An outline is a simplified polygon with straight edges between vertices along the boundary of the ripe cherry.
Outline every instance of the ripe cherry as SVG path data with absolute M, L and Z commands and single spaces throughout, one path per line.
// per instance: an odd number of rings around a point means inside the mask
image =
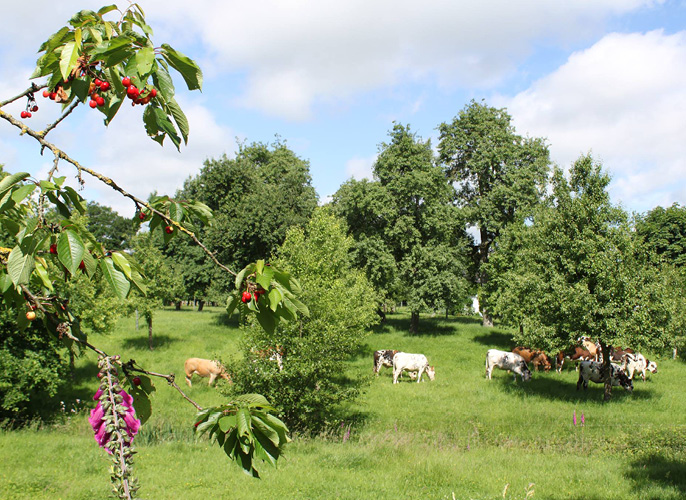
M 28 117 L 28 112 L 26 111 L 21 111 L 20 115 L 22 119 L 24 119 Z
M 100 87 L 102 83 L 102 82 L 99 78 L 95 78 L 94 83 L 96 86 Z
M 135 386 L 139 386 L 141 385 L 141 381 L 140 377 L 134 377 L 132 380 L 133 385 Z
M 28 311 L 27 310 L 26 315 L 27 320 L 32 321 L 34 321 L 36 318 L 36 313 L 33 311 Z
M 151 88 L 150 95 L 152 98 L 156 97 L 157 93 L 156 89 L 153 88 L 152 90 Z
M 244 303 L 246 303 L 250 301 L 252 296 L 251 296 L 250 292 L 246 291 L 245 290 L 242 294 L 241 301 Z
M 169 234 L 173 233 L 174 229 L 172 226 L 166 226 L 165 229 L 166 233 Z
M 45 89 L 47 90 L 44 90 L 42 94 L 44 98 L 48 98 L 50 95 L 51 94 L 49 90 Z
M 96 108 L 97 106 L 98 105 L 96 100 L 92 99 L 89 102 L 89 106 L 92 108 Z
M 39 106 L 35 105 L 31 108 L 31 111 L 36 112 L 37 112 L 39 108 L 37 107 Z
M 105 102 L 105 99 L 101 96 L 97 96 L 95 99 L 97 106 L 101 106 L 100 107 L 104 106 Z
M 139 93 L 139 90 L 133 85 L 131 85 L 127 87 L 127 94 L 130 98 L 134 98 L 138 97 Z
M 51 100 L 55 100 L 57 96 L 57 93 L 55 92 L 51 92 L 49 96 L 49 97 Z
M 53 254 L 57 254 L 57 245 L 55 244 L 51 244 L 49 250 L 50 253 Z
M 146 216 L 146 215 L 143 211 L 139 212 L 139 219 L 141 220 L 145 220 Z
M 86 269 L 85 268 L 85 264 L 83 260 L 82 260 L 79 265 L 78 268 L 82 270 Z
M 110 83 L 106 81 L 102 81 L 104 82 L 101 82 L 100 87 L 101 91 L 105 92 L 105 91 L 109 90 L 110 86 Z
M 121 82 L 124 87 L 127 87 L 131 85 L 131 79 L 128 77 L 124 77 Z

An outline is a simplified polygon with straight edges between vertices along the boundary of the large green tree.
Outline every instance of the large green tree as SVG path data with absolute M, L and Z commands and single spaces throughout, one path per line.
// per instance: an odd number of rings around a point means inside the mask
M 493 243 L 508 225 L 529 215 L 542 196 L 549 172 L 549 153 L 544 139 L 523 137 L 517 134 L 512 124 L 512 119 L 505 109 L 498 109 L 472 100 L 450 123 L 440 123 L 439 158 L 449 177 L 455 184 L 458 205 L 464 209 L 467 223 L 478 229 L 479 239 L 474 246 L 473 252 L 476 272 L 473 278 L 475 283 L 482 285 L 490 279 L 484 268 L 493 250 Z M 491 309 L 487 293 L 482 289 L 479 296 L 484 326 L 492 326 Z
M 395 124 L 388 143 L 382 143 L 374 167 L 374 181 L 347 181 L 334 196 L 334 209 L 345 219 L 356 242 L 355 250 L 357 262 L 364 267 L 376 286 L 387 296 L 400 300 L 406 300 L 411 313 L 410 331 L 417 332 L 420 312 L 429 309 L 449 308 L 464 301 L 468 295 L 467 268 L 468 245 L 460 210 L 453 204 L 453 191 L 442 169 L 435 163 L 430 141 L 424 141 L 410 130 L 409 126 Z
M 643 242 L 663 260 L 681 268 L 686 267 L 686 208 L 676 203 L 666 209 L 659 206 L 638 218 L 636 225 L 636 234 Z
M 109 250 L 126 250 L 130 248 L 131 242 L 135 232 L 130 220 L 123 217 L 109 207 L 90 201 L 86 207 L 86 214 L 88 218 L 87 228 L 95 238 Z
M 609 347 L 613 345 L 631 346 L 637 349 L 664 347 L 665 341 L 661 326 L 667 319 L 663 297 L 665 290 L 654 267 L 650 265 L 649 255 L 636 245 L 627 213 L 611 203 L 607 189 L 610 178 L 590 156 L 583 156 L 573 164 L 568 179 L 561 169 L 555 169 L 552 181 L 552 191 L 545 204 L 537 207 L 530 222 L 512 229 L 502 238 L 510 243 L 495 254 L 489 266 L 500 266 L 498 276 L 500 285 L 494 295 L 496 312 L 502 311 L 523 327 L 515 336 L 516 341 L 555 352 L 572 344 L 581 336 L 588 336 L 599 341 L 604 354 L 606 400 L 612 395 L 609 380 Z
M 308 162 L 300 158 L 283 142 L 279 140 L 272 144 L 255 143 L 240 146 L 235 158 L 208 159 L 198 175 L 187 180 L 177 198 L 190 198 L 204 202 L 214 211 L 215 216 L 211 226 L 201 225 L 199 232 L 203 241 L 219 260 L 240 269 L 250 262 L 268 257 L 284 240 L 288 229 L 294 226 L 304 226 L 317 205 L 317 195 L 311 183 Z M 187 288 L 196 298 L 204 299 L 211 288 L 229 290 L 232 284 L 225 277 L 220 284 L 215 283 L 222 278 L 220 273 L 212 272 L 198 248 L 178 244 L 168 250 L 181 267 L 189 271 L 183 273 Z
M 374 319 L 374 290 L 362 271 L 353 268 L 350 252 L 353 241 L 346 233 L 345 225 L 325 208 L 319 208 L 304 229 L 296 227 L 289 229 L 285 241 L 279 248 L 273 264 L 297 277 L 304 291 L 301 297 L 309 309 L 309 316 L 281 323 L 271 332 L 258 327 L 256 321 L 244 331 L 244 361 L 234 364 L 234 390 L 241 392 L 258 392 L 275 401 L 289 427 L 308 433 L 317 433 L 327 428 L 340 416 L 341 404 L 352 401 L 359 393 L 365 377 L 346 372 L 346 363 L 360 348 L 369 332 L 368 328 Z M 279 371 L 276 363 L 263 356 L 255 355 L 260 351 L 271 351 L 277 347 L 284 352 L 283 370 Z M 265 308 L 268 294 L 258 300 Z

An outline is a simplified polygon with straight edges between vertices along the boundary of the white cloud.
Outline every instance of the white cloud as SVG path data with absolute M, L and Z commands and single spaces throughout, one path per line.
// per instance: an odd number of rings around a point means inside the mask
M 501 100 L 513 117 L 518 132 L 548 138 L 553 158 L 559 165 L 567 167 L 581 154 L 591 151 L 613 175 L 612 196 L 627 205 L 648 209 L 667 200 L 677 192 L 683 193 L 686 184 L 686 30 L 669 36 L 659 30 L 642 34 L 609 34 L 588 49 L 571 55 L 566 64 L 511 99 Z
M 345 171 L 348 178 L 352 177 L 357 180 L 366 179 L 373 179 L 373 166 L 378 155 L 373 156 L 364 158 L 362 157 L 354 157 L 346 162 Z
M 449 0 L 418 2 L 411 0 L 346 1 L 306 0 L 258 0 L 251 2 L 200 0 L 194 2 L 163 0 L 144 0 L 143 6 L 169 30 L 172 26 L 190 38 L 192 33 L 202 40 L 215 60 L 212 71 L 243 72 L 247 75 L 247 85 L 240 101 L 243 105 L 293 120 L 309 119 L 316 103 L 349 98 L 357 93 L 393 85 L 401 81 L 422 81 L 428 79 L 450 87 L 461 85 L 482 87 L 496 84 L 515 70 L 516 64 L 528 55 L 534 42 L 542 40 L 562 42 L 585 40 L 597 34 L 608 17 L 661 3 L 650 0 L 589 0 L 570 2 L 539 0 L 477 2 Z

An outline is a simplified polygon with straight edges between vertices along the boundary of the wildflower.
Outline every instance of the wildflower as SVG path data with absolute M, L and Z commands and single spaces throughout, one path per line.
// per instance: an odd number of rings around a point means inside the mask
M 574 409 L 573 416 L 573 425 L 575 426 L 577 425 L 577 421 L 576 412 Z
M 107 426 L 105 411 L 100 401 L 103 395 L 103 391 L 99 388 L 92 399 L 99 401 L 95 408 L 91 410 L 89 421 L 95 433 L 94 437 L 97 443 L 102 447 L 106 449 L 108 453 L 112 454 L 112 451 L 105 445 L 111 440 L 111 433 L 107 432 Z M 139 419 L 135 418 L 135 410 L 133 406 L 133 397 L 121 389 L 119 393 L 122 397 L 121 407 L 123 407 L 123 415 L 119 412 L 119 417 L 123 419 L 126 425 L 126 431 L 131 440 L 137 433 L 140 427 L 141 423 Z
M 585 425 L 585 419 L 583 411 L 581 414 L 581 424 L 582 426 Z

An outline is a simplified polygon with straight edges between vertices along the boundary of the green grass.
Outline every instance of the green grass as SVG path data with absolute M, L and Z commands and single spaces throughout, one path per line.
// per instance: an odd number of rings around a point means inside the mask
M 576 374 L 573 369 L 557 374 L 534 373 L 531 383 L 513 382 L 510 374 L 496 370 L 491 381 L 485 380 L 484 358 L 488 348 L 512 348 L 507 331 L 483 328 L 471 319 L 422 318 L 419 335 L 409 336 L 407 316 L 393 315 L 367 339 L 367 349 L 350 362 L 350 369 L 365 374 L 370 380 L 363 396 L 340 426 L 325 439 L 294 439 L 277 470 L 265 468 L 260 482 L 244 475 L 214 445 L 194 440 L 191 429 L 195 409 L 160 381 L 153 402 L 153 416 L 137 437 L 136 473 L 140 480 L 143 499 L 259 498 L 298 499 L 463 499 L 530 498 L 553 499 L 675 499 L 686 498 L 686 402 L 683 396 L 686 368 L 681 361 L 657 357 L 660 371 L 645 382 L 637 381 L 632 395 L 616 387 L 611 403 L 602 403 L 602 386 L 592 385 L 587 392 L 576 392 Z M 81 499 L 104 498 L 109 494 L 108 458 L 95 444 L 85 410 L 73 416 L 64 415 L 59 424 L 36 429 L 0 432 L 0 498 L 27 499 Z M 135 330 L 133 319 L 123 319 L 113 336 L 92 338 L 94 343 L 112 352 L 122 345 L 121 354 L 157 372 L 176 372 L 183 387 L 183 361 L 189 356 L 229 358 L 236 355 L 240 332 L 217 308 L 201 312 L 162 310 L 155 317 L 155 351 L 147 350 L 147 330 Z M 384 368 L 378 378 L 371 375 L 373 349 L 390 348 L 426 354 L 438 373 L 435 382 L 403 382 L 393 387 L 390 369 Z M 77 398 L 88 401 L 97 386 L 94 355 L 78 359 L 78 385 L 65 398 L 68 407 Z M 218 404 L 223 397 L 203 379 L 196 379 L 187 393 L 202 405 Z M 572 426 L 573 411 L 586 419 L 586 426 Z M 349 440 L 343 437 L 350 426 Z

